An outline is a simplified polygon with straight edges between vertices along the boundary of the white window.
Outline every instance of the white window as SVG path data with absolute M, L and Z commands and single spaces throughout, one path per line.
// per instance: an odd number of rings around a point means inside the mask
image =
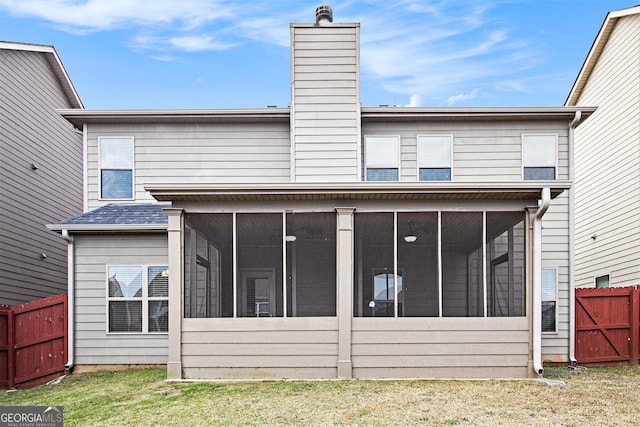
M 523 174 L 524 180 L 554 180 L 557 176 L 557 135 L 550 134 L 542 135 L 524 134 L 522 138 Z
M 610 276 L 611 275 L 607 274 L 605 275 L 599 276 L 595 278 L 595 287 L 598 288 L 606 288 L 610 287 Z
M 365 136 L 365 157 L 366 181 L 398 181 L 399 179 L 400 138 L 397 136 Z
M 419 181 L 450 181 L 452 178 L 452 148 L 453 138 L 451 135 L 429 136 L 419 136 L 417 138 L 418 168 Z
M 132 332 L 136 333 L 159 332 L 168 332 L 168 271 L 167 266 L 107 266 L 107 300 L 108 310 L 107 328 L 108 332 Z
M 100 137 L 99 142 L 100 184 L 100 199 L 133 199 L 133 137 Z
M 542 301 L 541 305 L 542 315 L 542 332 L 557 332 L 557 269 L 553 268 L 546 269 L 542 269 L 541 280 Z

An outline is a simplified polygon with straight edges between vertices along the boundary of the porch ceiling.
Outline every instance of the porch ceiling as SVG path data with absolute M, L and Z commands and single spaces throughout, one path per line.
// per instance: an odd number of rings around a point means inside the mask
M 380 201 L 407 200 L 530 200 L 540 199 L 541 189 L 547 187 L 551 189 L 551 196 L 554 198 L 571 187 L 571 181 L 556 181 L 550 182 L 528 181 L 511 183 L 448 182 L 444 183 L 405 182 L 375 182 L 327 183 L 278 183 L 256 184 L 183 184 L 178 183 L 160 184 L 151 184 L 144 187 L 159 201 L 192 201 L 196 202 L 215 201 L 304 201 L 327 200 L 376 200 Z

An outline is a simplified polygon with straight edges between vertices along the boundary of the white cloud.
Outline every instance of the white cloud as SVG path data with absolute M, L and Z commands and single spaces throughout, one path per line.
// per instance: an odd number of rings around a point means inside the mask
M 217 0 L 154 0 L 153 2 L 137 0 L 0 0 L 0 5 L 16 16 L 40 18 L 63 27 L 75 30 L 94 31 L 108 30 L 133 25 L 148 26 L 174 24 L 183 29 L 192 29 L 209 22 L 234 16 L 232 10 Z
M 474 99 L 478 96 L 480 90 L 481 89 L 477 88 L 472 91 L 468 93 L 461 93 L 457 95 L 449 97 L 448 100 L 448 105 L 451 106 L 458 103 L 462 101 L 466 101 Z
M 537 54 L 524 39 L 515 36 L 507 21 L 494 18 L 491 14 L 493 0 L 470 0 L 455 2 L 435 0 L 428 3 L 415 2 L 400 2 L 404 9 L 392 3 L 375 15 L 363 17 L 361 58 L 363 80 L 369 81 L 392 93 L 410 96 L 414 94 L 420 95 L 424 105 L 450 104 L 476 98 L 480 92 L 461 93 L 460 89 L 464 87 L 492 87 L 496 78 L 508 79 L 536 64 Z M 384 7 L 380 2 L 376 7 Z M 404 10 L 409 10 L 411 14 L 406 14 Z M 460 93 L 454 97 L 450 93 Z
M 405 107 L 418 107 L 422 105 L 422 98 L 421 96 L 417 94 L 414 94 L 410 96 L 410 99 L 409 104 L 406 104 Z

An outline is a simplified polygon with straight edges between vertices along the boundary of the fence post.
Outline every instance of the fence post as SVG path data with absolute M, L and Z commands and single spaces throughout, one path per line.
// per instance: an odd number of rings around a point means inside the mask
M 639 364 L 640 354 L 639 348 L 640 332 L 640 290 L 637 286 L 632 288 L 631 287 L 630 303 L 630 364 L 635 365 Z
M 12 309 L 9 309 L 7 313 L 7 323 L 8 327 L 7 336 L 7 349 L 8 347 L 7 355 L 8 367 L 7 365 L 8 386 L 9 390 L 15 388 L 15 346 L 14 344 L 15 340 L 14 313 Z

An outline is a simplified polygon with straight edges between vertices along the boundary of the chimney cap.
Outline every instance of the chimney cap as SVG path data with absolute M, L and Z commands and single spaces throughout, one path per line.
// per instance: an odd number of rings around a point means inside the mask
M 333 13 L 332 8 L 328 5 L 321 5 L 316 8 L 316 24 L 329 23 L 333 22 Z

